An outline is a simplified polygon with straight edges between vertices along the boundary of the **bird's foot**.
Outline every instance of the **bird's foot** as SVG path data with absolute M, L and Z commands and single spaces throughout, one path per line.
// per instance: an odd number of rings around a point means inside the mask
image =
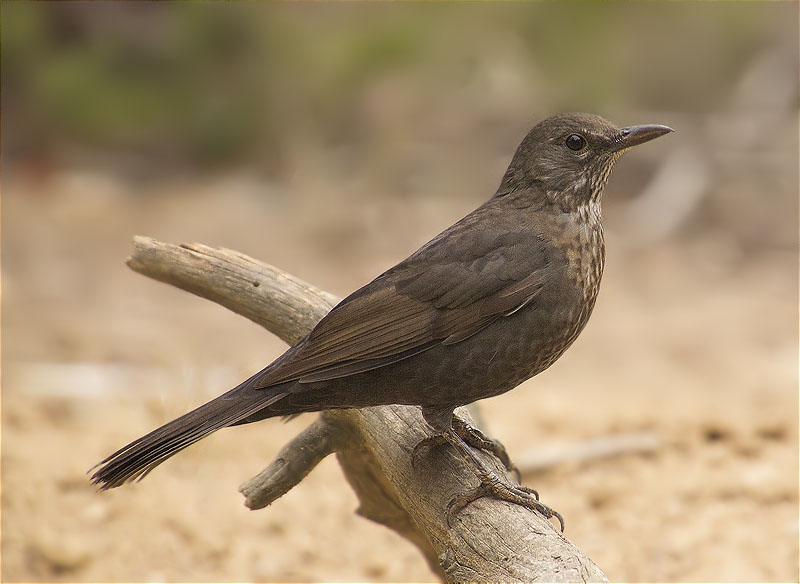
M 506 470 L 513 473 L 517 481 L 521 481 L 521 475 L 517 466 L 512 462 L 508 453 L 503 444 L 498 440 L 487 437 L 482 431 L 456 416 L 454 416 L 452 422 L 452 426 L 457 435 L 463 439 L 468 444 L 473 447 L 490 453 L 500 460 Z
M 452 430 L 465 442 L 472 447 L 489 453 L 497 457 L 507 470 L 513 473 L 517 481 L 521 481 L 521 475 L 518 468 L 511 460 L 505 448 L 500 441 L 488 437 L 478 429 L 456 416 L 452 417 Z M 412 452 L 412 466 L 416 466 L 419 457 L 436 447 L 450 443 L 444 433 L 426 437 L 417 444 Z
M 473 448 L 486 450 L 495 455 L 509 470 L 516 469 L 504 448 L 500 443 L 487 437 L 481 432 L 460 419 L 452 415 L 452 411 L 445 412 L 423 409 L 423 414 L 430 425 L 435 428 L 441 428 L 447 424 L 443 432 L 424 439 L 412 451 L 412 465 L 414 465 L 421 454 L 442 443 L 448 443 L 458 451 L 472 468 L 480 482 L 478 487 L 454 497 L 447 506 L 446 517 L 449 526 L 451 519 L 473 501 L 487 496 L 513 503 L 538 512 L 548 519 L 556 517 L 563 533 L 564 523 L 560 514 L 539 501 L 539 495 L 535 490 L 519 485 L 509 484 L 501 479 L 490 466 L 475 453 Z
M 561 533 L 564 531 L 564 522 L 562 516 L 556 511 L 539 501 L 538 493 L 532 489 L 526 487 L 506 484 L 493 473 L 479 473 L 480 483 L 478 487 L 454 497 L 447 506 L 447 521 L 450 526 L 450 519 L 475 500 L 484 497 L 491 497 L 516 504 L 539 513 L 548 519 L 555 517 L 559 521 Z

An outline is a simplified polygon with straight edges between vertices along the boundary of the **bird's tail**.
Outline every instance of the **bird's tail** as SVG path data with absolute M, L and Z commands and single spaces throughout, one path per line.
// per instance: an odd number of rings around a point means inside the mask
M 97 469 L 90 479 L 103 490 L 114 488 L 134 479 L 140 480 L 161 463 L 178 452 L 218 430 L 236 423 L 267 408 L 289 394 L 280 386 L 254 390 L 255 381 L 260 377 L 259 373 L 221 396 L 172 421 L 125 446 L 99 463 L 88 472 Z M 273 414 L 265 413 L 258 418 L 266 418 Z

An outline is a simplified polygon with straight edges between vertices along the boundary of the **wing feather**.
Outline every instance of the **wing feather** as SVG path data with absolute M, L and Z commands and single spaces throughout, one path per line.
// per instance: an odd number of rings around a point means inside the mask
M 439 343 L 454 344 L 474 335 L 497 319 L 511 314 L 527 303 L 534 302 L 537 294 L 546 283 L 551 263 L 543 241 L 524 229 L 505 228 L 492 222 L 493 229 L 476 230 L 474 223 L 478 219 L 469 216 L 430 242 L 413 255 L 340 302 L 305 339 L 289 350 L 264 371 L 255 388 L 262 388 L 289 381 L 311 382 L 337 378 L 385 366 L 419 353 Z M 498 216 L 498 222 L 509 218 Z

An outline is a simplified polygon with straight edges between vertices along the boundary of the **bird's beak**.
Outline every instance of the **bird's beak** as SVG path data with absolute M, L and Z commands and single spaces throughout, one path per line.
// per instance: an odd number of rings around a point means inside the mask
M 649 141 L 669 133 L 673 132 L 673 129 L 663 125 L 638 125 L 624 128 L 621 129 L 616 141 L 615 150 L 622 151 L 632 147 Z

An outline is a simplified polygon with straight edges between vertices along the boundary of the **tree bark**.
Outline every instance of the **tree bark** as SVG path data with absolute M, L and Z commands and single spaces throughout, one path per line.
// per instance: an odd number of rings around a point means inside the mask
M 600 569 L 561 534 L 556 527 L 540 515 L 513 504 L 489 498 L 479 499 L 465 508 L 448 523 L 446 505 L 457 494 L 476 485 L 477 480 L 472 470 L 448 447 L 431 449 L 412 467 L 411 454 L 416 444 L 431 432 L 416 406 L 384 406 L 360 409 L 327 411 L 283 448 L 273 462 L 257 476 L 245 482 L 240 488 L 250 509 L 262 509 L 297 485 L 325 456 L 335 452 L 345 476 L 361 501 L 357 513 L 398 532 L 419 548 L 433 570 L 446 581 L 535 581 L 564 582 L 607 581 Z M 302 339 L 336 302 L 337 298 L 280 270 L 234 251 L 197 244 L 172 245 L 137 236 L 134 240 L 134 251 L 127 263 L 134 271 L 214 301 L 248 318 L 292 344 Z M 499 474 L 505 471 L 492 456 L 479 453 Z M 470 420 L 468 411 L 461 408 L 458 415 Z

